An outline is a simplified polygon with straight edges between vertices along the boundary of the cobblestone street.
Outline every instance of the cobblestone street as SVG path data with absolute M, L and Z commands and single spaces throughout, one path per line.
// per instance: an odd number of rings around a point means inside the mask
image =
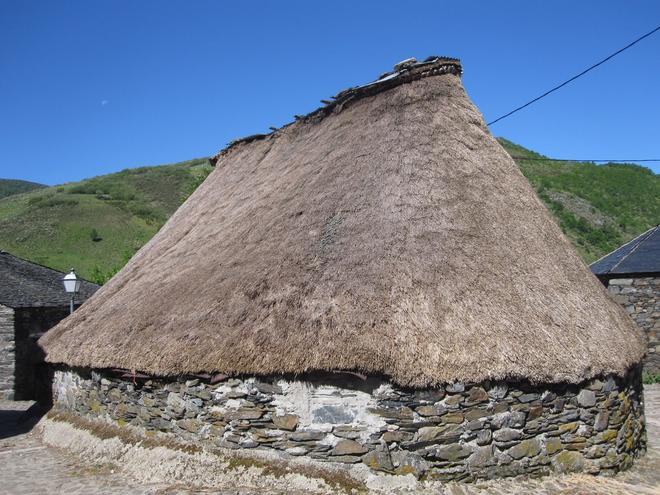
M 137 484 L 107 465 L 95 465 L 62 451 L 44 445 L 33 428 L 37 418 L 27 410 L 30 404 L 22 402 L 0 402 L 0 461 L 3 467 L 0 485 L 0 495 L 31 494 L 37 495 L 44 494 L 88 495 L 93 494 L 127 494 L 190 495 L 196 493 L 223 495 L 254 495 L 241 489 L 213 490 L 190 490 L 185 487 L 160 484 Z M 585 475 L 554 476 L 535 479 L 518 478 L 469 484 L 448 484 L 444 490 L 447 495 L 491 495 L 528 493 L 553 495 L 564 494 L 595 495 L 604 494 L 660 494 L 660 385 L 645 386 L 646 412 L 649 444 L 647 455 L 636 463 L 634 468 L 613 478 L 596 477 Z

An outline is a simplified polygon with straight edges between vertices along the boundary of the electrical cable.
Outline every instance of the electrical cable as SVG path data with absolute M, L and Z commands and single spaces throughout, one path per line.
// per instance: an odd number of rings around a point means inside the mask
M 503 115 L 492 121 L 487 124 L 489 126 L 517 112 L 538 101 L 552 93 L 596 68 L 639 42 L 660 30 L 660 25 L 658 27 L 638 38 L 632 42 L 576 75 L 547 91 L 541 95 L 526 103 Z
M 627 163 L 650 162 L 660 162 L 660 158 L 656 159 L 572 159 L 554 158 L 532 157 L 526 157 L 510 155 L 514 160 L 542 161 L 580 162 L 619 163 Z

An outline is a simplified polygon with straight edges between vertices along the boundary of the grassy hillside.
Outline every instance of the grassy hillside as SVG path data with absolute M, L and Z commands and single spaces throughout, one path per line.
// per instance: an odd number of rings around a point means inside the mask
M 7 197 L 12 195 L 19 194 L 33 190 L 47 187 L 47 186 L 40 184 L 32 182 L 20 180 L 8 179 L 0 179 L 0 199 Z
M 535 160 L 516 160 L 518 166 L 536 190 L 539 196 L 553 214 L 564 232 L 572 242 L 585 261 L 591 262 L 616 248 L 620 245 L 660 222 L 660 177 L 647 168 L 631 164 L 613 164 L 597 165 L 589 163 L 561 162 L 547 160 L 542 156 L 501 138 L 498 140 L 512 156 L 530 158 Z
M 34 261 L 63 270 L 73 267 L 85 278 L 102 283 L 115 273 L 162 225 L 165 221 L 205 178 L 212 169 L 206 158 L 170 165 L 131 169 L 74 183 L 32 191 L 0 199 L 0 248 Z M 500 143 L 514 156 L 538 159 L 534 160 L 517 160 L 518 165 L 585 260 L 591 262 L 660 221 L 660 177 L 645 168 L 634 165 L 602 165 L 549 161 L 542 156 L 501 138 Z
M 0 199 L 0 248 L 27 259 L 62 270 L 74 267 L 81 276 L 101 284 L 119 269 L 143 244 L 149 240 L 175 210 L 207 176 L 212 168 L 206 158 L 171 165 L 130 169 L 73 183 L 36 190 Z

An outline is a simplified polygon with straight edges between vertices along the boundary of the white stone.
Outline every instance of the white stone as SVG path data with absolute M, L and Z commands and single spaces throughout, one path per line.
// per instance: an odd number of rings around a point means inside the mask
M 633 281 L 633 279 L 612 279 L 609 281 L 609 285 L 632 285 Z

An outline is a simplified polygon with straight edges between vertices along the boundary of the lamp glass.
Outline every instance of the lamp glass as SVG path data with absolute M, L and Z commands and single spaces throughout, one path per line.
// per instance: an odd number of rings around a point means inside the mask
M 64 290 L 68 293 L 76 293 L 80 291 L 81 280 L 77 278 L 75 273 L 72 269 L 71 272 L 66 275 L 63 279 Z

